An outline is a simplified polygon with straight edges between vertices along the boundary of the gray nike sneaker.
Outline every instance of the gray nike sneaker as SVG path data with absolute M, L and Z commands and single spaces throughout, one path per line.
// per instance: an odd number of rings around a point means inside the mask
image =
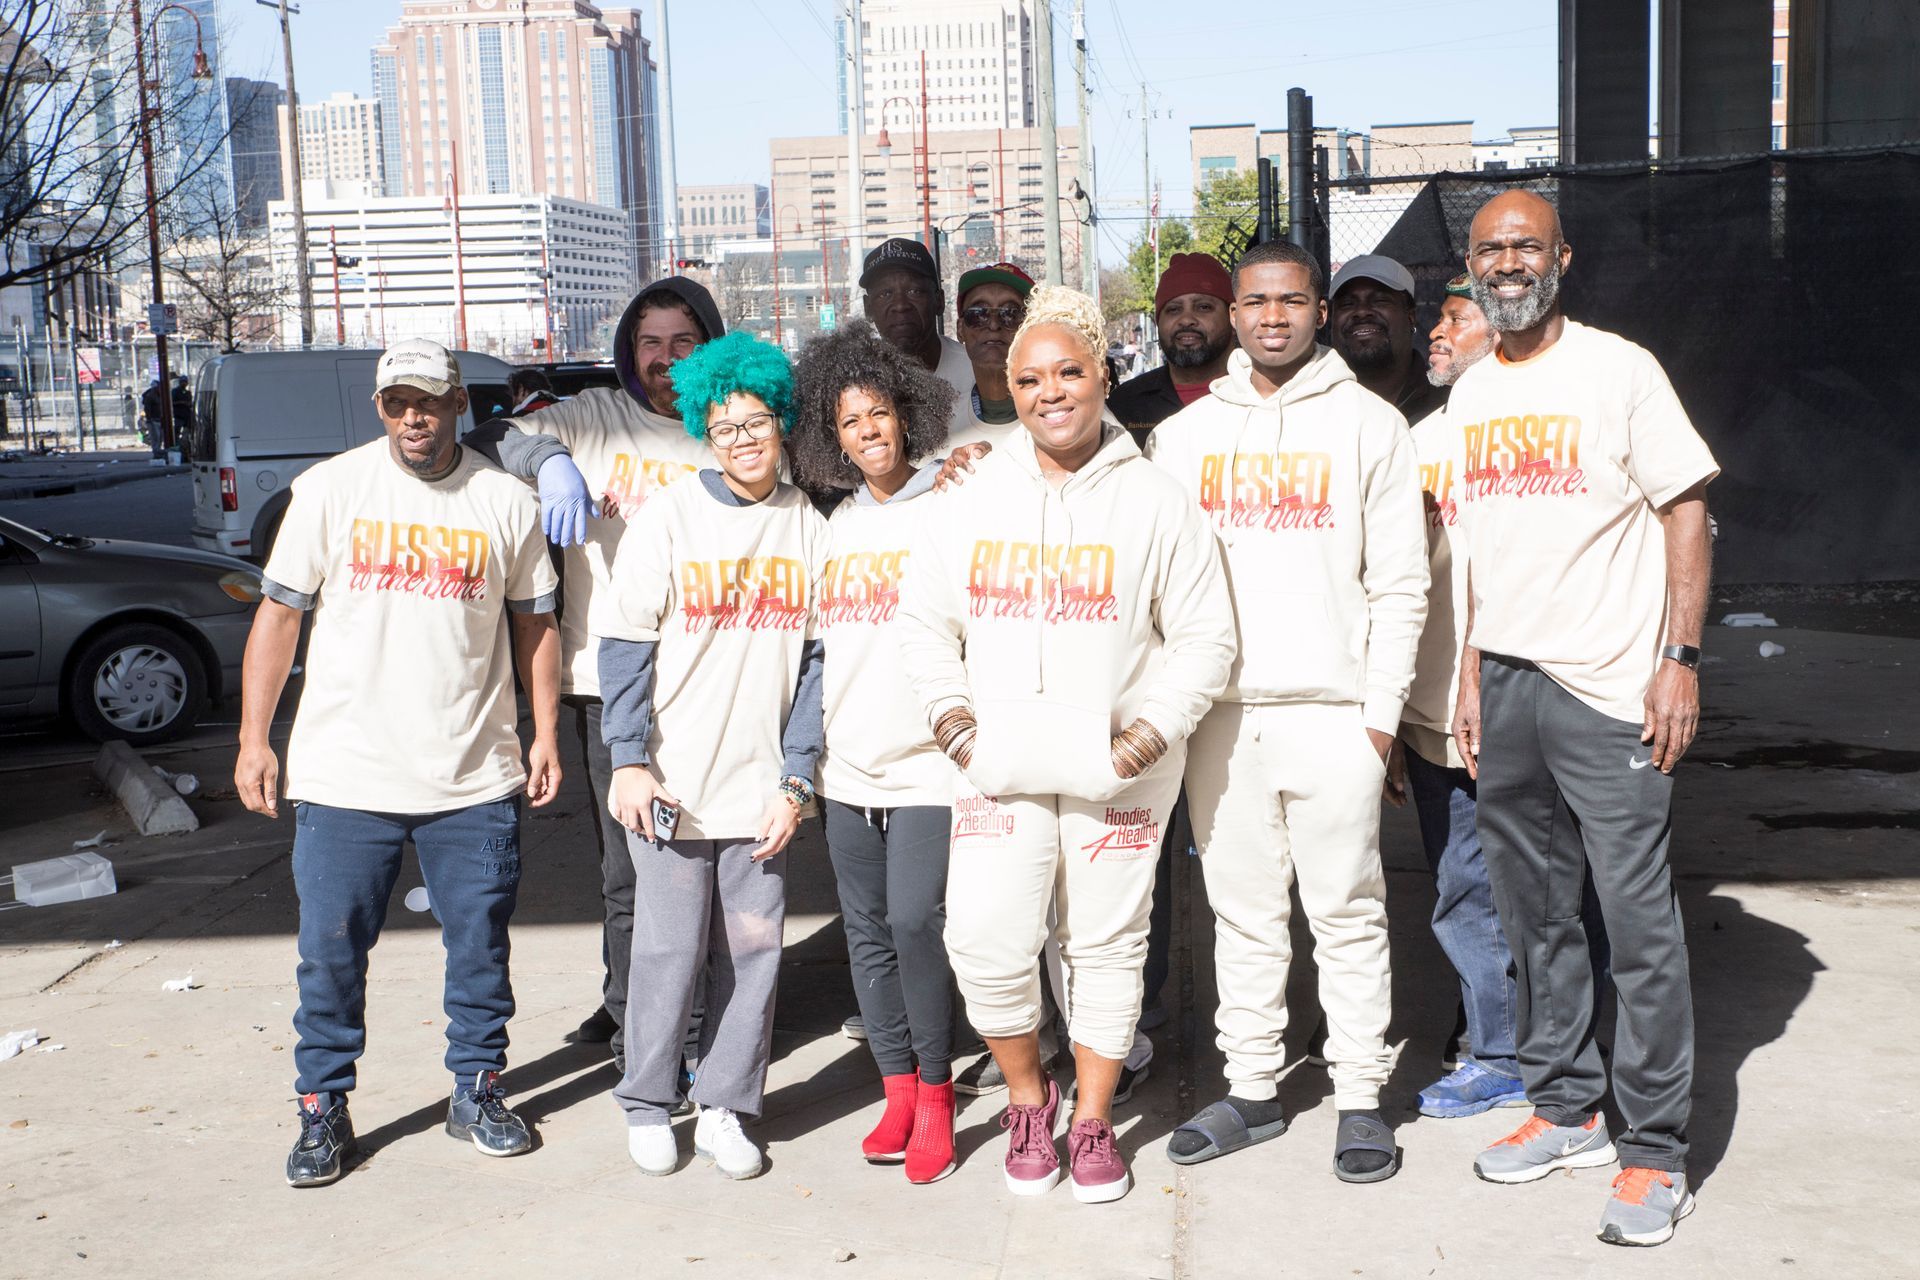
M 1522 1184 L 1543 1178 L 1557 1169 L 1587 1168 L 1613 1164 L 1617 1157 L 1603 1117 L 1597 1113 L 1583 1126 L 1556 1125 L 1536 1115 L 1511 1134 L 1484 1150 L 1474 1161 L 1474 1171 L 1482 1180 L 1502 1184 Z
M 1656 1246 L 1672 1238 L 1675 1223 L 1692 1212 L 1695 1206 L 1684 1173 L 1672 1173 L 1641 1167 L 1626 1167 L 1613 1181 L 1613 1193 L 1602 1216 L 1598 1238 L 1604 1242 L 1627 1246 Z

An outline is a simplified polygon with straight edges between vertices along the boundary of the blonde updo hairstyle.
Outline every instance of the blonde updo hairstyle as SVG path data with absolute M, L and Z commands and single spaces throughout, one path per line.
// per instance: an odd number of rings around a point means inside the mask
M 1104 387 L 1107 383 L 1106 344 L 1103 318 L 1098 304 L 1085 293 L 1061 286 L 1039 285 L 1034 288 L 1027 299 L 1025 317 L 1008 345 L 1008 367 L 1011 372 L 1015 354 L 1032 330 L 1044 326 L 1061 326 L 1073 333 L 1083 345 L 1087 358 L 1097 370 Z

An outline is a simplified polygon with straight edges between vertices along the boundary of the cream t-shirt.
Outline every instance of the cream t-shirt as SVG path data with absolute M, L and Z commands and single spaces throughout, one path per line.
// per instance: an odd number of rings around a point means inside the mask
M 1639 723 L 1664 636 L 1668 595 L 1664 529 L 1655 511 L 1719 470 L 1652 354 L 1616 335 L 1569 321 L 1560 340 L 1535 358 L 1514 364 L 1497 355 L 1475 364 L 1454 388 L 1447 417 L 1461 435 L 1460 528 L 1465 532 L 1473 600 L 1472 643 L 1482 651 L 1531 661 L 1585 703 L 1616 719 Z
M 923 707 L 910 689 L 893 627 L 914 533 L 927 505 L 942 499 L 928 494 L 884 504 L 845 498 L 828 522 L 829 550 L 818 592 L 817 613 L 826 651 L 822 677 L 825 744 L 819 768 L 819 794 L 860 807 L 949 806 L 952 800 L 956 768 L 935 746 Z
M 524 485 L 465 448 L 449 476 L 427 483 L 393 460 L 385 436 L 311 467 L 297 480 L 265 572 L 274 598 L 311 598 L 314 615 L 303 686 L 287 752 L 287 793 L 292 799 L 351 809 L 414 814 L 448 811 L 513 795 L 524 786 L 506 611 L 551 612 L 556 582 L 540 527 L 537 499 Z
M 782 739 L 808 640 L 814 636 L 814 586 L 824 568 L 828 541 L 826 524 L 799 490 L 783 482 L 762 502 L 742 507 L 723 503 L 697 481 L 672 485 L 644 505 L 619 545 L 608 586 L 593 598 L 589 626 L 593 637 L 657 643 L 653 663 L 653 723 L 647 746 L 650 772 L 681 804 L 678 838 L 726 840 L 754 837 L 783 771 Z
M 650 496 L 713 462 L 710 448 L 687 434 L 681 421 L 642 408 L 621 389 L 600 387 L 511 423 L 515 430 L 554 437 L 567 447 L 600 511 L 588 523 L 585 543 L 565 547 L 561 619 L 563 693 L 598 697 L 597 646 L 590 642 L 588 622 L 592 596 L 605 588 L 622 534 Z
M 1464 767 L 1451 738 L 1451 721 L 1457 694 L 1458 667 L 1465 637 L 1465 556 L 1454 556 L 1452 542 L 1458 517 L 1456 485 L 1460 466 L 1459 431 L 1450 429 L 1446 404 L 1413 426 L 1411 433 L 1423 495 L 1430 574 L 1426 619 L 1416 650 L 1414 674 L 1402 715 L 1402 735 L 1429 762 L 1446 767 Z

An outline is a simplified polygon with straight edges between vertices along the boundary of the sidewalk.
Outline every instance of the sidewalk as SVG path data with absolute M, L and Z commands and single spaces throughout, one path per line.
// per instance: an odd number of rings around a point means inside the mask
M 0 1064 L 0 1275 L 473 1274 L 1017 1277 L 1906 1275 L 1920 1239 L 1904 1203 L 1920 1172 L 1910 1063 L 1920 1048 L 1910 984 L 1920 960 L 1912 813 L 1920 809 L 1920 736 L 1907 711 L 1920 642 L 1813 632 L 1710 632 L 1707 733 L 1683 770 L 1675 855 L 1691 935 L 1700 1047 L 1694 1134 L 1699 1210 L 1661 1250 L 1613 1250 L 1592 1238 L 1613 1170 L 1586 1171 L 1512 1189 L 1477 1182 L 1471 1156 L 1525 1116 L 1511 1111 L 1451 1122 L 1413 1119 L 1413 1093 L 1430 1079 L 1452 1014 L 1451 977 L 1424 924 L 1432 898 L 1409 811 L 1386 816 L 1400 1061 L 1388 1097 L 1406 1169 L 1382 1186 L 1340 1185 L 1329 1171 L 1334 1118 L 1324 1073 L 1296 1062 L 1282 1086 L 1296 1122 L 1284 1138 L 1205 1166 L 1178 1171 L 1163 1157 L 1165 1134 L 1221 1085 L 1211 1031 L 1210 919 L 1195 862 L 1182 860 L 1175 974 L 1151 1079 L 1117 1118 L 1137 1187 L 1116 1206 L 1079 1206 L 1066 1190 L 1017 1202 L 1000 1180 L 1000 1096 L 966 1101 L 960 1116 L 960 1172 L 927 1189 L 857 1160 L 857 1143 L 877 1114 L 878 1084 L 866 1048 L 837 1034 L 853 1003 L 830 875 L 815 823 L 791 859 L 788 934 L 767 1116 L 755 1129 L 771 1156 L 765 1177 L 734 1185 L 696 1160 L 668 1179 L 642 1178 L 627 1161 L 609 1063 L 561 1038 L 598 1000 L 598 907 L 586 798 L 577 785 L 526 825 L 522 906 L 515 925 L 512 1099 L 542 1138 L 528 1157 L 494 1162 L 445 1137 L 438 943 L 429 918 L 400 905 L 418 872 L 404 874 L 370 976 L 368 1051 L 353 1113 L 371 1158 L 333 1189 L 293 1193 L 279 1174 L 293 1131 L 291 1064 L 295 908 L 286 861 L 290 820 L 270 825 L 222 797 L 231 749 L 204 746 L 167 757 L 168 768 L 195 767 L 214 791 L 195 836 L 139 842 L 74 763 L 0 774 L 0 863 L 49 856 L 108 826 L 122 892 L 96 903 L 0 911 L 0 1032 L 29 1027 L 67 1048 Z M 1296 981 L 1296 1054 L 1315 1016 L 1310 982 Z M 160 983 L 192 973 L 200 990 L 162 995 Z M 1783 657 L 1758 658 L 1760 639 L 1787 646 Z
M 45 456 L 26 454 L 0 458 L 0 502 L 54 496 L 110 487 L 163 475 L 184 473 L 190 469 L 183 464 L 170 464 L 157 460 L 144 448 L 135 449 L 88 451 Z

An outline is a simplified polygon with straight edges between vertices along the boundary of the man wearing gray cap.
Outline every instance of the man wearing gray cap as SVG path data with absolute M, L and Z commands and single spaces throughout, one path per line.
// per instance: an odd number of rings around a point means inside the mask
M 285 790 L 296 811 L 292 871 L 300 906 L 296 1065 L 300 1131 L 285 1167 L 289 1185 L 308 1188 L 338 1180 L 357 1149 L 346 1105 L 366 1038 L 364 1013 L 368 954 L 380 934 L 407 842 L 414 844 L 445 949 L 446 1066 L 455 1078 L 445 1131 L 490 1156 L 518 1155 L 532 1145 L 526 1125 L 507 1108 L 500 1084 L 514 1004 L 508 969 L 508 925 L 518 896 L 520 796 L 536 807 L 552 801 L 560 781 L 556 733 L 560 646 L 553 612 L 556 577 L 547 557 L 536 498 L 526 487 L 454 441 L 467 401 L 456 358 L 439 344 L 416 339 L 391 346 L 378 361 L 374 398 L 385 436 L 315 465 L 300 476 L 269 562 L 245 660 L 236 792 L 249 810 L 277 818 L 282 787 L 268 731 L 293 661 L 304 613 L 314 615 L 304 681 L 287 748 Z M 531 712 L 533 739 L 522 764 L 513 676 L 516 660 Z
M 1393 405 L 1410 423 L 1419 421 L 1445 403 L 1445 391 L 1429 382 L 1426 362 L 1415 346 L 1415 280 L 1405 266 L 1383 255 L 1369 254 L 1350 259 L 1335 273 L 1329 294 L 1328 327 L 1332 344 L 1363 387 Z

